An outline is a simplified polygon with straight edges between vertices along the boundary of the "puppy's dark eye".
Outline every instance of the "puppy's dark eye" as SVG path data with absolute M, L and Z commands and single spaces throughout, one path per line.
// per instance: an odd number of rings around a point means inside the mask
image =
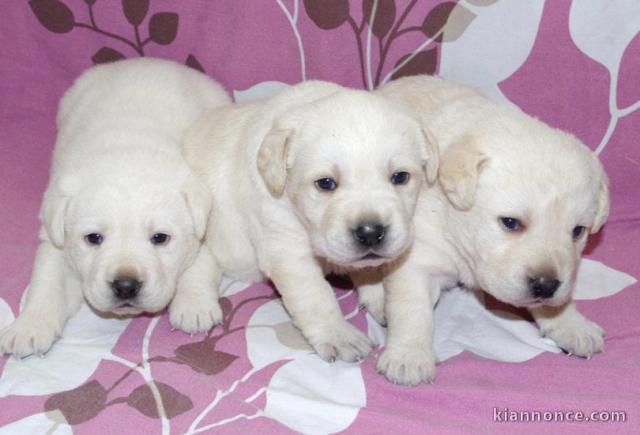
M 585 232 L 585 229 L 587 229 L 583 226 L 576 226 L 572 231 L 572 235 L 574 240 L 576 240 L 580 238 Z
M 505 230 L 515 232 L 523 230 L 523 226 L 519 220 L 515 218 L 507 217 L 502 217 L 498 219 Z
M 157 245 L 162 245 L 166 244 L 170 240 L 170 236 L 164 233 L 157 233 L 152 236 L 150 240 L 152 244 Z
M 318 189 L 326 191 L 331 191 L 335 190 L 338 186 L 337 182 L 332 178 L 322 178 L 315 181 L 315 184 Z
M 390 179 L 391 183 L 395 185 L 403 185 L 408 183 L 410 179 L 410 175 L 408 172 L 402 171 L 396 171 L 398 172 L 394 172 Z
M 91 233 L 83 237 L 88 244 L 93 245 L 101 245 L 104 239 L 102 235 L 98 233 Z

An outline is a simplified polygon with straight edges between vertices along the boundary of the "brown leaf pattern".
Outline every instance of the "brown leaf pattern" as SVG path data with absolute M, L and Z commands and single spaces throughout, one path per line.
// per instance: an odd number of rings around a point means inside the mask
M 116 50 L 109 47 L 103 47 L 91 57 L 94 64 L 100 64 L 112 62 L 126 58 L 123 54 Z
M 134 37 L 132 38 L 127 34 L 118 34 L 100 26 L 95 18 L 94 6 L 98 0 L 83 0 L 88 9 L 88 19 L 76 21 L 73 11 L 63 2 L 59 0 L 28 0 L 30 8 L 41 25 L 51 32 L 58 33 L 67 33 L 76 28 L 87 29 L 133 49 L 140 56 L 145 56 L 145 47 L 150 41 L 160 45 L 169 45 L 174 41 L 178 33 L 179 21 L 179 15 L 172 12 L 159 12 L 152 15 L 148 24 L 148 38 L 142 38 L 139 32 L 139 26 L 145 19 L 149 11 L 150 0 L 121 0 L 122 11 L 128 23 L 132 25 Z M 111 62 L 128 57 L 115 48 L 103 47 L 94 54 L 91 59 L 94 64 L 99 64 Z M 204 72 L 204 68 L 193 55 L 189 54 L 184 64 Z
M 431 9 L 425 18 L 422 24 L 422 32 L 427 36 L 441 43 L 443 36 L 443 31 L 451 13 L 456 6 L 456 2 L 444 2 Z
M 30 0 L 29 5 L 39 22 L 48 30 L 55 33 L 66 33 L 71 31 L 74 26 L 74 16 L 72 11 L 63 3 L 57 0 Z
M 172 387 L 164 383 L 159 382 L 155 382 L 158 389 L 167 418 L 170 419 L 187 411 L 193 408 L 193 404 L 190 398 L 179 392 Z M 132 391 L 129 395 L 126 402 L 129 406 L 137 410 L 144 415 L 151 418 L 159 418 L 157 407 L 152 391 L 148 384 L 143 384 Z
M 149 7 L 149 0 L 122 0 L 122 7 L 126 18 L 131 25 L 137 26 L 141 24 L 145 17 L 148 11 Z
M 220 373 L 233 363 L 239 357 L 225 352 L 215 350 L 213 341 L 209 340 L 199 342 L 185 344 L 178 347 L 174 352 L 177 358 L 191 367 L 194 371 L 208 375 L 214 375 Z
M 70 425 L 74 425 L 82 423 L 91 419 L 97 415 L 105 408 L 107 399 L 107 391 L 98 381 L 94 380 L 77 388 L 50 396 L 44 404 L 45 411 L 59 410 L 64 416 L 66 420 Z
M 421 32 L 432 40 L 421 47 L 421 53 L 409 53 L 397 61 L 394 68 L 389 73 L 391 79 L 419 73 L 436 73 L 438 64 L 438 51 L 432 47 L 438 43 L 453 41 L 459 38 L 476 16 L 472 11 L 455 1 L 445 1 L 430 9 L 420 25 L 407 25 L 406 20 L 418 2 L 414 0 L 409 1 L 399 8 L 394 0 L 362 0 L 362 23 L 358 24 L 349 11 L 349 2 L 336 0 L 304 0 L 305 10 L 315 25 L 325 30 L 335 29 L 347 21 L 355 37 L 362 83 L 364 88 L 375 88 L 389 78 L 383 74 L 385 65 L 393 43 L 399 37 L 407 33 Z M 377 40 L 379 54 L 377 61 L 378 65 L 366 65 L 365 59 L 366 44 L 371 44 L 364 31 L 368 27 Z M 477 6 L 486 6 L 496 0 L 474 0 L 469 2 Z M 373 67 L 376 72 L 368 81 L 366 71 L 369 66 Z M 367 62 L 375 62 L 368 58 Z
M 402 77 L 423 74 L 433 74 L 437 71 L 438 53 L 437 47 L 429 50 L 421 51 L 414 56 L 392 76 L 392 79 L 396 79 Z M 408 54 L 401 57 L 397 62 L 396 66 L 400 65 L 413 54 Z
M 227 318 L 232 309 L 232 305 L 230 300 L 229 299 L 225 297 L 221 297 L 220 299 L 219 297 L 219 303 L 225 319 Z
M 149 36 L 151 40 L 160 45 L 168 45 L 176 38 L 177 33 L 179 18 L 177 14 L 168 12 L 161 12 L 152 15 L 149 24 Z
M 184 64 L 190 67 L 203 73 L 205 73 L 206 72 L 204 68 L 196 58 L 193 54 L 189 54 Z M 224 311 L 224 306 L 223 308 L 223 313 L 226 317 L 226 315 Z M 221 300 L 227 298 L 221 298 Z M 221 305 L 222 307 L 222 302 Z
M 379 38 L 383 38 L 391 29 L 395 21 L 396 11 L 395 0 L 378 0 L 372 28 L 372 33 Z M 375 0 L 363 0 L 363 14 L 367 23 L 371 26 L 371 20 L 374 3 Z
M 342 25 L 349 17 L 349 4 L 348 0 L 304 0 L 304 4 L 307 14 L 316 25 L 322 29 L 327 30 L 336 28 Z

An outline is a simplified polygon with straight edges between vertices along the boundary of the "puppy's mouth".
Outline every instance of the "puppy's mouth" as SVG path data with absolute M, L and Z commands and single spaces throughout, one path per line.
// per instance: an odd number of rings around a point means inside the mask
M 530 299 L 522 300 L 514 302 L 506 302 L 517 307 L 524 308 L 536 308 L 544 306 L 552 307 L 556 307 L 562 305 L 567 302 L 566 300 L 554 298 L 547 299 L 541 298 L 534 298 Z
M 355 268 L 359 268 L 374 267 L 379 266 L 389 261 L 389 258 L 376 252 L 370 251 L 355 260 L 351 261 L 351 266 Z
M 122 316 L 129 315 L 136 315 L 144 312 L 144 310 L 130 303 L 123 303 L 111 309 L 114 314 Z
M 536 308 L 545 305 L 545 301 L 543 299 L 539 298 L 537 299 L 522 300 L 520 301 L 510 302 L 510 304 L 516 307 L 523 308 Z

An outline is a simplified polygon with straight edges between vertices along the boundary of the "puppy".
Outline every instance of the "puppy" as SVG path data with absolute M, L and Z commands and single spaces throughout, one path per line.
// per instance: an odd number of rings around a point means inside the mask
M 423 76 L 402 79 L 381 88 L 378 94 L 418 111 L 435 136 L 441 153 L 438 188 L 422 190 L 415 217 L 416 240 L 406 256 L 384 279 L 388 328 L 387 345 L 378 362 L 378 368 L 391 382 L 411 385 L 432 380 L 435 373 L 435 358 L 432 341 L 432 310 L 442 290 L 461 284 L 469 288 L 481 288 L 501 301 L 530 310 L 542 332 L 570 354 L 587 357 L 603 349 L 603 330 L 578 312 L 572 299 L 577 267 L 589 233 L 596 233 L 606 221 L 609 208 L 608 180 L 596 155 L 571 135 L 549 127 L 515 108 L 496 105 L 472 89 L 431 77 Z
M 349 90 L 333 84 L 313 81 L 294 86 L 269 100 L 236 105 L 209 112 L 187 136 L 185 151 L 188 161 L 204 178 L 211 189 L 214 204 L 206 240 L 214 258 L 215 268 L 209 260 L 195 261 L 201 266 L 186 273 L 203 288 L 217 285 L 221 272 L 243 280 L 271 279 L 279 291 L 294 322 L 322 359 L 356 361 L 370 353 L 371 343 L 368 337 L 344 320 L 330 285 L 325 279 L 326 272 L 357 273 L 356 284 L 364 281 L 369 273 L 399 257 L 411 244 L 413 237 L 412 218 L 421 184 L 435 179 L 438 162 L 437 151 L 415 118 L 399 106 L 364 91 Z
M 66 321 L 78 308 L 83 298 L 96 310 L 123 315 L 160 311 L 173 299 L 170 311 L 173 325 L 188 332 L 209 328 L 222 317 L 215 295 L 210 289 L 193 288 L 188 281 L 177 284 L 181 273 L 191 265 L 200 248 L 210 211 L 211 201 L 206 187 L 198 182 L 182 157 L 180 145 L 185 129 L 207 109 L 229 102 L 229 98 L 219 85 L 201 73 L 181 65 L 157 59 L 134 59 L 92 68 L 79 77 L 61 100 L 57 118 L 58 134 L 54 151 L 51 178 L 45 193 L 41 213 L 40 243 L 24 306 L 17 320 L 4 331 L 0 338 L 0 353 L 12 353 L 18 357 L 46 352 L 60 334 Z

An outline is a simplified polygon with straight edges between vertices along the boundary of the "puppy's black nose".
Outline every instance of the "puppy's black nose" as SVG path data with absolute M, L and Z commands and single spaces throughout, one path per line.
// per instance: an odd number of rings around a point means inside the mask
M 111 287 L 113 291 L 117 298 L 125 300 L 127 299 L 131 299 L 136 296 L 140 289 L 143 284 L 135 278 L 129 277 L 118 277 L 111 283 Z
M 529 283 L 529 288 L 534 297 L 539 298 L 547 299 L 552 297 L 559 286 L 560 286 L 561 282 L 553 276 L 545 275 L 539 275 L 541 276 L 532 277 L 528 279 Z
M 362 245 L 367 247 L 371 247 L 380 244 L 383 240 L 385 236 L 385 227 L 379 223 L 373 222 L 367 223 L 362 223 L 352 232 L 355 239 Z

